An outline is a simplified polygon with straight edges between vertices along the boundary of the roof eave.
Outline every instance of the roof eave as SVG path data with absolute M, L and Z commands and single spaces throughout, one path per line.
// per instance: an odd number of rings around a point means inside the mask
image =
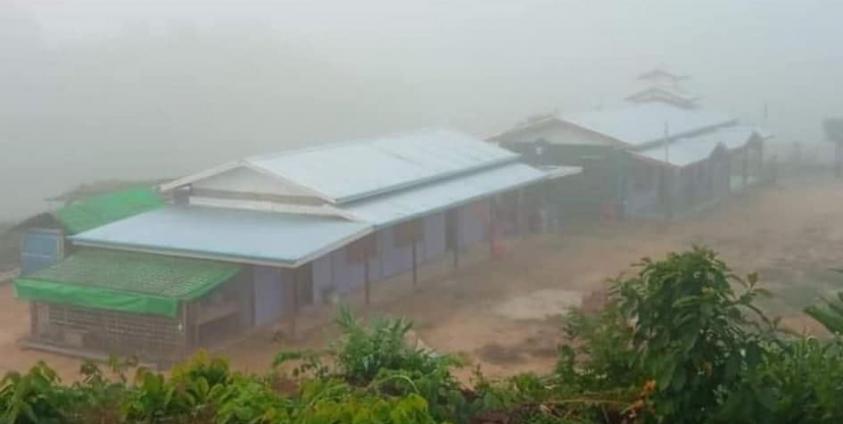
M 295 259 L 275 259 L 243 255 L 215 253 L 173 248 L 153 247 L 138 244 L 88 240 L 77 236 L 68 237 L 74 245 L 134 252 L 174 256 L 195 259 L 213 260 L 233 263 L 276 267 L 289 268 L 296 268 L 328 253 L 344 245 L 366 236 L 373 232 L 373 227 L 368 227 L 350 236 L 345 237 Z

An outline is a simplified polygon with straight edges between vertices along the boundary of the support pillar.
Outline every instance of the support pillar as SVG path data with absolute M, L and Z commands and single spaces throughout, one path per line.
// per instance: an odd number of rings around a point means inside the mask
M 29 303 L 30 321 L 30 336 L 34 338 L 39 338 L 40 334 L 39 333 L 38 303 L 34 302 Z
M 188 357 L 192 345 L 191 341 L 192 329 L 189 322 L 188 303 L 186 302 L 182 302 L 181 307 L 181 321 L 183 332 L 184 339 L 183 342 L 183 350 L 182 354 L 183 358 Z
M 370 304 L 370 287 L 371 283 L 370 268 L 370 257 L 367 255 L 364 262 L 364 286 L 365 304 L 368 305 Z
M 417 256 L 417 248 L 418 242 L 415 240 L 413 240 L 412 245 L 412 282 L 414 287 L 416 287 L 418 283 Z
M 524 189 L 517 189 L 516 212 L 516 220 L 517 232 L 520 237 L 526 237 L 527 233 L 526 216 L 524 193 Z
M 726 177 L 727 182 L 726 193 L 728 194 L 732 194 L 732 172 L 733 174 L 732 165 L 732 157 L 730 153 L 725 154 L 726 166 L 726 171 L 727 179 Z
M 452 238 L 453 260 L 453 268 L 458 270 L 459 266 L 460 258 L 461 227 L 460 223 L 461 221 L 459 213 L 459 209 L 454 211 L 455 216 L 453 219 L 453 228 L 451 234 Z
M 497 228 L 496 224 L 495 203 L 495 199 L 493 198 L 489 200 L 489 221 L 487 231 L 488 232 L 487 237 L 489 244 L 489 250 L 491 258 L 495 260 L 495 249 Z
M 744 146 L 742 153 L 742 186 L 744 190 L 748 187 L 749 171 L 749 153 L 748 146 Z
M 834 167 L 835 177 L 839 179 L 839 178 L 843 177 L 843 141 L 839 141 L 835 143 L 835 163 Z
M 199 326 L 198 321 L 199 313 L 198 308 L 196 303 L 189 303 L 189 316 L 190 328 L 192 329 L 192 333 L 191 342 L 192 346 L 197 346 L 199 343 Z
M 666 166 L 661 166 L 660 169 L 659 183 L 660 189 L 660 201 L 665 222 L 672 220 L 672 187 L 670 175 L 671 170 Z
M 297 322 L 297 318 L 299 310 L 299 286 L 300 272 L 298 268 L 296 268 L 293 273 L 292 296 L 292 307 L 291 324 L 290 329 L 291 337 L 296 338 Z
M 457 243 L 453 249 L 453 266 L 454 270 L 459 268 L 460 258 L 460 249 Z

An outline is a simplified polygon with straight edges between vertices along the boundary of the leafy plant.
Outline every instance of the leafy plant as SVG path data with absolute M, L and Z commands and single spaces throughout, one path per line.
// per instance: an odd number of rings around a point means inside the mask
M 703 423 L 718 408 L 722 396 L 740 385 L 742 373 L 751 372 L 761 364 L 764 352 L 759 322 L 766 323 L 766 318 L 753 303 L 761 292 L 756 288 L 757 276 L 751 275 L 745 280 L 735 276 L 712 250 L 696 247 L 692 251 L 669 254 L 666 260 L 655 262 L 645 258 L 637 276 L 615 282 L 622 310 L 630 322 L 634 322 L 633 343 L 636 349 L 635 359 L 642 370 L 655 380 L 656 390 L 651 400 L 656 419 L 674 423 Z M 733 292 L 733 285 L 745 288 L 741 293 Z
M 843 396 L 843 343 L 838 339 L 823 341 L 812 338 L 802 338 L 770 346 L 771 350 L 757 368 L 743 374 L 743 384 L 731 392 L 715 419 L 720 422 L 737 423 L 752 423 L 761 422 L 774 424 L 795 423 L 838 423 L 843 419 L 843 404 L 839 403 Z
M 557 377 L 574 391 L 596 391 L 622 387 L 636 388 L 646 378 L 635 363 L 636 353 L 633 344 L 633 328 L 622 313 L 617 301 L 613 299 L 604 309 L 596 314 L 590 315 L 576 309 L 569 312 L 565 317 L 563 328 L 568 342 L 561 347 L 556 370 Z
M 806 308 L 804 312 L 820 323 L 830 332 L 837 335 L 843 335 L 843 293 L 838 293 L 835 299 L 826 299 L 823 304 L 817 305 L 812 305 Z
M 131 383 L 126 375 L 137 363 L 112 360 L 110 375 L 92 362 L 82 365 L 80 381 L 65 386 L 51 368 L 41 362 L 24 374 L 9 372 L 0 384 L 0 422 L 13 424 L 46 423 L 324 424 L 507 423 L 540 424 L 631 424 L 651 422 L 690 423 L 843 423 L 843 340 L 800 338 L 779 333 L 754 304 L 761 292 L 755 275 L 739 278 L 709 249 L 695 248 L 691 251 L 671 254 L 663 261 L 643 260 L 635 276 L 615 280 L 609 305 L 598 314 L 569 313 L 564 326 L 566 336 L 555 371 L 547 374 L 523 374 L 500 380 L 488 380 L 477 369 L 473 387 L 462 386 L 452 375 L 457 359 L 408 344 L 405 339 L 412 325 L 403 319 L 379 319 L 365 325 L 343 307 L 337 320 L 344 335 L 326 351 L 279 352 L 274 368 L 264 376 L 233 372 L 226 360 L 203 352 L 174 368 L 169 376 L 138 367 Z M 821 307 L 827 313 L 843 312 L 843 297 Z
M 60 380 L 55 372 L 43 362 L 40 361 L 25 374 L 21 374 L 14 372 L 8 374 L 4 377 L 0 386 L 0 408 L 2 408 L 2 422 L 13 424 L 61 423 L 65 422 L 65 411 L 70 404 L 67 392 L 60 384 Z
M 425 374 L 432 373 L 441 368 L 457 364 L 452 358 L 435 354 L 408 344 L 405 338 L 406 334 L 412 327 L 412 323 L 403 319 L 376 319 L 367 327 L 363 325 L 353 316 L 348 308 L 341 307 L 336 321 L 343 332 L 342 338 L 335 348 L 335 354 L 340 371 L 349 382 L 356 385 L 364 385 L 369 383 L 383 370 L 400 370 Z

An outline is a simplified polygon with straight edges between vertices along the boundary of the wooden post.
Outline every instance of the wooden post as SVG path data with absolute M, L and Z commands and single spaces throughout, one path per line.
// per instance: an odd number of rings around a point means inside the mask
M 453 268 L 458 270 L 459 266 L 460 259 L 459 251 L 460 249 L 457 241 L 455 244 L 453 250 Z
M 36 302 L 32 302 L 29 307 L 30 311 L 30 336 L 37 339 L 39 336 L 38 332 L 39 324 L 38 309 L 38 305 Z
M 521 188 L 517 190 L 516 209 L 516 223 L 518 235 L 523 238 L 526 237 L 527 233 L 526 216 L 525 211 L 524 190 L 525 189 Z
M 192 333 L 191 342 L 192 346 L 197 346 L 199 343 L 199 326 L 198 321 L 199 313 L 198 308 L 196 303 L 191 302 L 189 307 L 190 312 L 188 318 L 191 323 Z
M 182 327 L 184 335 L 184 346 L 183 357 L 187 357 L 190 350 L 191 343 L 190 339 L 191 331 L 189 324 L 187 302 L 182 302 L 181 308 L 182 310 Z
M 733 170 L 732 169 L 732 156 L 729 152 L 725 155 L 727 163 L 726 167 L 727 183 L 727 188 L 726 193 L 731 195 L 732 191 L 731 183 Z
M 460 223 L 459 208 L 454 212 L 456 216 L 453 219 L 452 231 L 451 231 L 453 254 L 453 268 L 455 269 L 459 268 L 460 254 Z
M 291 336 L 294 337 L 296 336 L 296 331 L 297 317 L 299 309 L 299 287 L 300 271 L 297 267 L 294 272 L 293 285 L 292 309 L 291 330 Z
M 367 254 L 364 263 L 364 279 L 365 277 L 364 286 L 365 304 L 368 305 L 370 304 L 370 287 L 371 283 L 370 272 L 370 258 Z
M 488 231 L 487 237 L 489 242 L 489 249 L 490 255 L 494 260 L 495 254 L 495 238 L 497 229 L 496 228 L 495 205 L 495 199 L 491 198 L 489 201 L 489 223 L 487 231 Z
M 417 263 L 417 241 L 413 239 L 412 246 L 412 279 L 414 288 L 418 282 Z
M 742 157 L 742 185 L 745 190 L 748 186 L 749 168 L 748 170 L 749 164 L 749 154 L 748 145 L 743 148 Z
M 668 186 L 668 172 L 667 165 L 662 165 L 660 169 L 659 181 L 660 189 L 659 195 L 665 221 L 669 221 L 671 219 L 670 206 L 670 189 Z

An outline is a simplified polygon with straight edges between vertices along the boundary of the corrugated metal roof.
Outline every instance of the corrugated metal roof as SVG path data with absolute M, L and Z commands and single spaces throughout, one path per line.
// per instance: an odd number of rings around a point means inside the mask
M 70 234 L 78 233 L 144 212 L 162 207 L 164 203 L 157 191 L 149 187 L 138 187 L 130 189 L 97 195 L 87 199 L 74 202 L 59 209 L 55 214 L 57 218 Z
M 515 188 L 547 178 L 551 174 L 521 163 L 514 163 L 466 176 L 427 185 L 350 204 L 345 207 L 351 214 L 376 226 L 383 226 L 437 212 L 487 196 Z M 563 169 L 555 168 L 552 176 L 557 177 L 580 172 L 580 168 L 568 167 Z
M 52 267 L 15 280 L 16 294 L 20 297 L 29 300 L 135 313 L 148 313 L 175 316 L 180 301 L 200 298 L 238 273 L 241 267 L 233 264 L 156 255 L 95 249 L 82 249 Z
M 173 206 L 142 214 L 82 233 L 71 238 L 75 244 L 89 246 L 168 254 L 188 257 L 285 266 L 296 266 L 372 232 L 369 224 L 325 217 L 271 213 L 242 210 L 180 206 Z
M 740 148 L 747 144 L 755 133 L 761 136 L 759 128 L 748 126 L 734 126 L 719 129 L 693 137 L 682 140 L 687 140 L 691 142 L 705 143 L 722 144 L 729 150 Z
M 657 103 L 636 104 L 614 109 L 599 110 L 578 114 L 560 116 L 559 119 L 624 142 L 634 146 L 641 146 L 664 139 L 665 135 L 665 126 L 667 123 L 669 136 L 673 139 L 699 131 L 725 125 L 736 122 L 736 119 L 726 115 L 701 109 L 687 109 L 665 103 Z
M 755 128 L 744 126 L 723 128 L 693 137 L 679 139 L 671 142 L 666 149 L 663 143 L 634 153 L 640 156 L 681 167 L 686 166 L 707 159 L 720 144 L 730 150 L 742 147 L 747 143 L 756 132 Z
M 429 129 L 415 132 L 342 143 L 324 145 L 306 149 L 247 159 L 247 163 L 282 178 L 320 193 L 336 203 L 344 203 L 441 179 L 517 160 L 517 155 L 502 148 L 456 131 L 441 129 Z

